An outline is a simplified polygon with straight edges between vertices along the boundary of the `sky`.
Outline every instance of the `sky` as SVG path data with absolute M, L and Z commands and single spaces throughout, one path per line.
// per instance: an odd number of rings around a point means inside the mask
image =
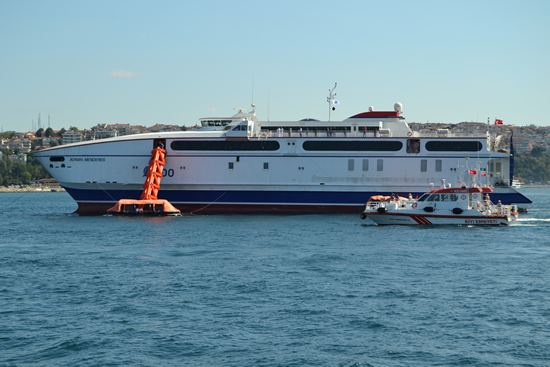
M 73 126 L 83 129 L 100 124 L 125 123 L 148 126 L 163 124 L 193 126 L 203 117 L 232 117 L 235 108 L 249 108 L 254 102 L 259 120 L 283 121 L 310 118 L 328 120 L 328 94 L 333 85 L 339 105 L 331 116 L 331 120 L 342 120 L 372 107 L 376 110 L 393 110 L 394 102 L 402 102 L 404 116 L 408 122 L 434 122 L 453 123 L 502 119 L 505 125 L 550 125 L 546 106 L 550 100 L 550 0 L 483 0 L 305 1 L 224 1 L 54 0 L 0 0 L 0 128 L 4 131 L 30 131 L 37 128 L 40 113 L 42 128 L 50 126 L 55 130 Z

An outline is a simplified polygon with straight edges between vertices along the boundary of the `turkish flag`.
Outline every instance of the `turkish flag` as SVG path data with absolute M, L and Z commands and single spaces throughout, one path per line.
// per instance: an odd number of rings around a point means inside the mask
M 500 119 L 495 119 L 495 125 L 499 124 L 503 124 L 503 121 Z
M 473 174 L 474 175 L 478 173 L 474 170 L 470 170 L 470 174 Z
M 486 173 L 484 172 L 480 175 L 482 176 L 486 176 Z

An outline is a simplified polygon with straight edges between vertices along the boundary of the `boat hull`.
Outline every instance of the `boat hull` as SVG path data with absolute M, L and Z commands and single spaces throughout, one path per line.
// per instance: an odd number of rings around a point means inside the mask
M 334 191 L 311 191 L 245 190 L 162 190 L 159 193 L 159 198 L 167 200 L 184 213 L 221 214 L 233 213 L 237 214 L 306 213 L 361 213 L 365 202 L 373 195 L 391 195 L 389 192 L 372 191 L 356 192 Z M 87 189 L 65 187 L 66 191 L 74 198 L 78 205 L 77 214 L 92 214 L 103 213 L 121 199 L 139 199 L 141 191 L 137 186 L 135 190 Z M 526 197 L 515 197 L 513 193 L 500 195 L 494 193 L 490 196 L 496 201 L 500 200 L 504 205 L 516 202 Z M 412 192 L 412 196 L 421 196 L 422 192 Z M 409 192 L 396 193 L 402 196 L 408 196 Z
M 379 225 L 459 225 L 494 226 L 508 225 L 510 222 L 506 216 L 491 216 L 453 215 L 432 215 L 420 213 L 390 213 L 364 212 L 365 216 L 374 222 Z

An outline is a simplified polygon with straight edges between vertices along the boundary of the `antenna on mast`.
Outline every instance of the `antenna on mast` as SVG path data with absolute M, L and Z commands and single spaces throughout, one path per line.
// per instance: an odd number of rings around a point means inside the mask
M 251 104 L 254 105 L 254 74 L 253 72 L 252 83 L 252 99 Z
M 329 89 L 329 97 L 327 97 L 327 101 L 329 104 L 329 117 L 328 121 L 331 121 L 331 111 L 334 110 L 335 110 L 335 106 L 339 104 L 337 100 L 335 100 L 336 93 L 334 93 L 335 88 L 337 87 L 337 83 L 335 83 L 335 86 L 331 89 Z
M 267 112 L 267 120 L 270 121 L 270 90 L 268 93 L 268 97 Z

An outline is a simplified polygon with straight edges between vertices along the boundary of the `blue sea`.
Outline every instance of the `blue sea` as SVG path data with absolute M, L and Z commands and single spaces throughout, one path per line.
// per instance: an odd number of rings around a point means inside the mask
M 405 227 L 368 225 L 356 215 L 221 215 L 147 219 L 72 215 L 77 206 L 67 193 L 1 193 L 0 282 L 0 366 L 549 366 L 550 361 L 550 189 L 521 189 L 534 202 L 516 224 L 506 227 Z

